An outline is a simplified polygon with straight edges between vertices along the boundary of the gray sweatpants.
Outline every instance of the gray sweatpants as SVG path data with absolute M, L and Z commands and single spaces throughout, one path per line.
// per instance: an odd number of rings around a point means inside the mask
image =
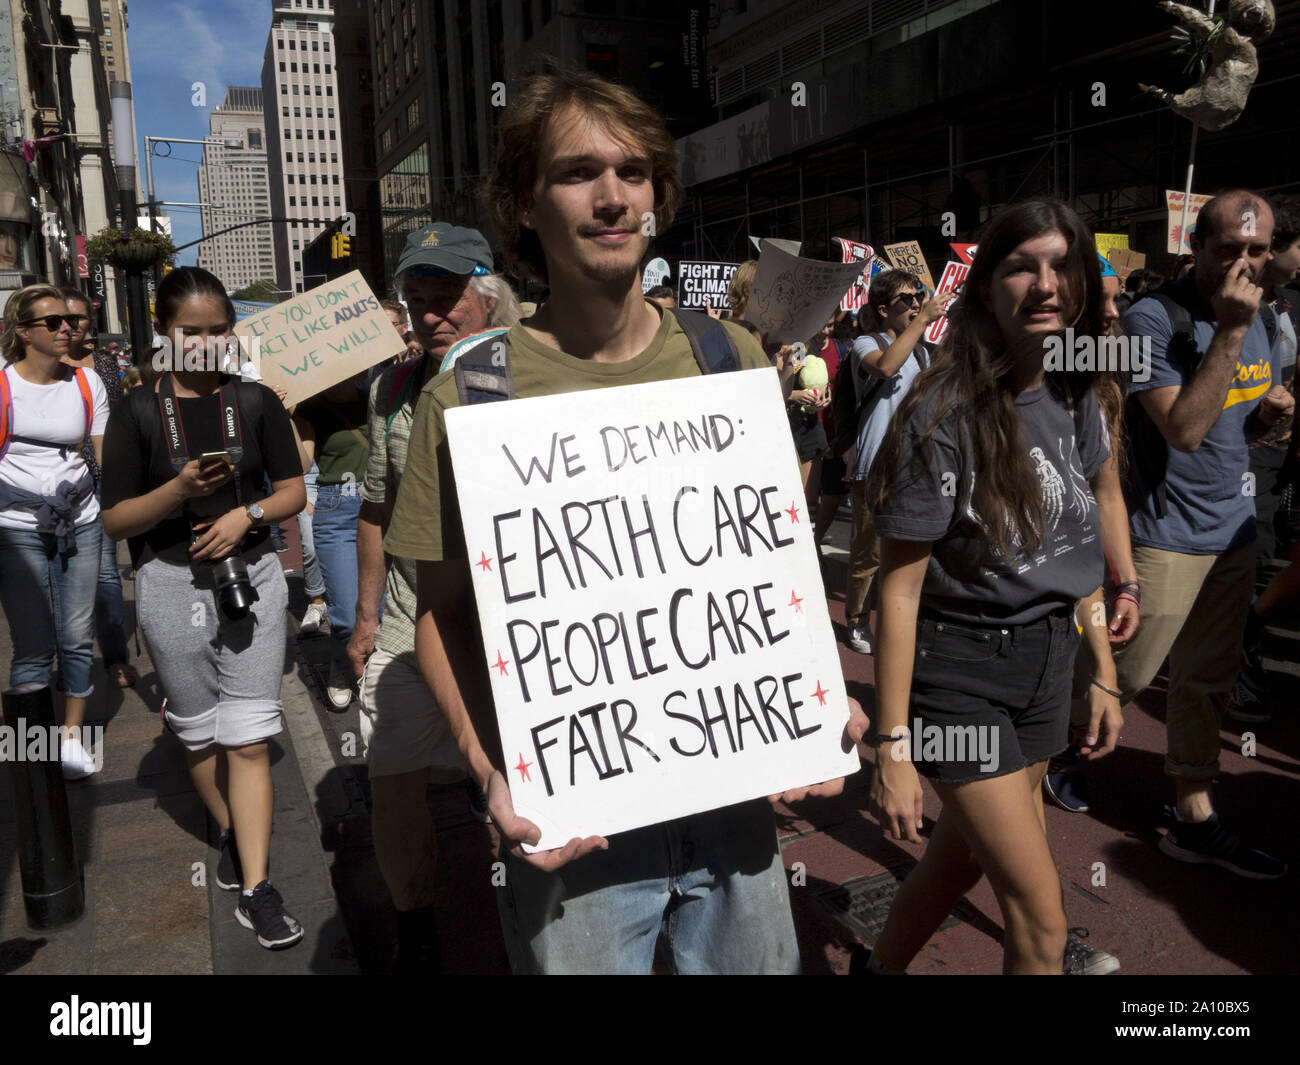
M 250 580 L 259 597 L 245 618 L 232 621 L 220 610 L 208 565 L 182 566 L 151 557 L 136 574 L 137 618 L 167 701 L 167 722 L 187 748 L 197 751 L 216 743 L 229 748 L 256 743 L 282 731 L 280 687 L 284 666 L 287 587 L 276 553 L 269 552 L 249 567 Z

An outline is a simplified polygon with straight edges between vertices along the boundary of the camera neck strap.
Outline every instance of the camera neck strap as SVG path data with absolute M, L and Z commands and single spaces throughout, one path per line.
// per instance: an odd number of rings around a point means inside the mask
M 157 391 L 158 406 L 163 426 L 164 440 L 171 466 L 178 472 L 192 459 L 186 438 L 172 374 L 160 376 Z M 243 456 L 241 419 L 233 378 L 226 377 L 215 397 L 219 404 L 223 448 L 230 453 L 233 464 L 233 479 L 237 502 L 241 502 L 239 463 Z

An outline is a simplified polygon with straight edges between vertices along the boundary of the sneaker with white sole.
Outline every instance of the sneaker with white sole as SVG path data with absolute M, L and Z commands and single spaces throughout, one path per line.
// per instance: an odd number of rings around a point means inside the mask
M 865 627 L 854 626 L 850 630 L 846 643 L 849 648 L 859 654 L 868 655 L 873 655 L 873 647 L 869 630 Z
M 326 604 L 313 602 L 308 605 L 299 627 L 299 633 L 310 635 L 319 633 L 324 625 L 328 623 L 328 614 Z
M 304 931 L 299 922 L 286 912 L 281 896 L 268 880 L 264 880 L 249 892 L 241 894 L 235 913 L 236 918 L 243 927 L 255 931 L 259 944 L 265 948 L 273 950 L 284 949 L 298 943 L 303 937 Z
M 1214 864 L 1245 878 L 1261 880 L 1281 879 L 1288 871 L 1285 863 L 1260 850 L 1247 846 L 1243 840 L 1221 823 L 1217 812 L 1202 822 L 1182 822 L 1174 817 L 1172 808 L 1166 806 L 1166 815 L 1173 822 L 1158 844 L 1160 850 L 1169 857 L 1188 863 Z
M 232 828 L 219 834 L 218 845 L 219 858 L 217 866 L 216 883 L 221 890 L 230 891 L 240 891 L 242 887 L 242 869 Z
M 333 709 L 340 712 L 347 710 L 351 703 L 354 693 L 352 679 L 335 663 L 331 665 L 326 691 L 327 698 Z
M 1253 682 L 1247 670 L 1243 670 L 1238 676 L 1233 688 L 1224 701 L 1226 712 L 1233 720 L 1245 723 L 1267 723 L 1272 721 L 1273 716 L 1262 696 Z
M 1076 927 L 1070 929 L 1064 954 L 1063 975 L 1106 975 L 1119 970 L 1121 966 L 1119 960 L 1112 955 L 1102 950 L 1090 947 L 1083 943 L 1081 937 L 1086 938 L 1089 934 L 1086 928 Z
M 63 776 L 67 780 L 81 780 L 97 772 L 93 757 L 85 749 L 78 739 L 66 737 L 60 740 L 60 759 Z

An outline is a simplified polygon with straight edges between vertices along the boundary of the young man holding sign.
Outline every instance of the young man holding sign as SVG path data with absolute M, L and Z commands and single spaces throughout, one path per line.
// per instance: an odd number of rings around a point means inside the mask
M 492 700 L 484 652 L 476 638 L 469 570 L 444 415 L 460 402 L 455 373 L 444 373 L 426 386 L 412 427 L 408 465 L 384 547 L 391 554 L 419 559 L 416 650 L 422 672 L 447 718 L 472 773 L 488 793 L 490 810 L 509 857 L 499 900 L 512 967 L 518 972 L 648 972 L 665 921 L 676 969 L 685 972 L 796 972 L 799 960 L 771 809 L 762 799 L 605 837 L 574 838 L 558 850 L 524 853 L 543 836 L 537 825 L 515 814 Z M 673 141 L 659 115 L 627 90 L 582 73 L 534 78 L 518 90 L 500 123 L 497 158 L 488 189 L 489 203 L 508 255 L 550 286 L 550 297 L 537 314 L 505 336 L 501 356 L 516 395 L 525 398 L 697 376 L 702 372 L 677 318 L 643 299 L 639 269 L 655 227 L 669 224 L 681 195 Z M 744 329 L 722 323 L 735 365 L 744 370 L 771 366 L 761 349 Z M 858 713 L 851 723 L 858 737 L 867 723 Z M 837 781 L 811 790 L 830 794 L 843 785 Z M 485 553 L 474 565 L 503 565 Z

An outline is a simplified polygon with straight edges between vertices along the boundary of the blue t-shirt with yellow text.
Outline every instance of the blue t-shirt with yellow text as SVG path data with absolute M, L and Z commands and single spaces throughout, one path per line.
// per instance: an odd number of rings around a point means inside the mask
M 1226 396 L 1222 412 L 1196 452 L 1185 453 L 1169 447 L 1166 477 L 1166 516 L 1158 519 L 1152 497 L 1130 515 L 1133 542 L 1166 550 L 1190 554 L 1220 554 L 1256 539 L 1255 500 L 1249 469 L 1247 422 L 1278 375 L 1280 353 L 1277 341 L 1270 345 L 1265 324 L 1257 315 L 1243 342 L 1235 377 Z M 1124 330 L 1132 338 L 1150 337 L 1151 370 L 1148 381 L 1130 383 L 1134 392 L 1169 386 L 1186 386 L 1210 347 L 1216 328 L 1212 309 L 1188 281 L 1179 301 L 1192 313 L 1197 355 L 1190 365 L 1179 365 L 1166 353 L 1174 329 L 1163 305 L 1155 299 L 1140 299 L 1123 317 Z

